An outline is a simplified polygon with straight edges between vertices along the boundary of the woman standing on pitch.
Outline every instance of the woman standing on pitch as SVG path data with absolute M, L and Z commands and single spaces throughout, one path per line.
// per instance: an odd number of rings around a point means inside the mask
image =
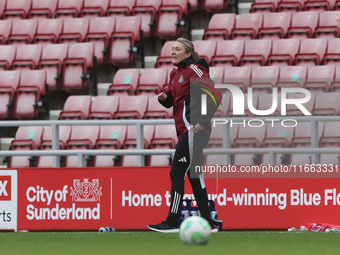
M 177 225 L 177 219 L 179 214 L 179 210 L 183 199 L 185 177 L 188 175 L 198 207 L 202 217 L 208 220 L 214 230 L 213 220 L 211 220 L 207 193 L 204 181 L 203 175 L 195 172 L 195 166 L 203 166 L 203 149 L 206 145 L 210 137 L 210 120 L 218 106 L 217 102 L 221 100 L 207 100 L 206 114 L 201 115 L 201 94 L 208 89 L 213 89 L 213 83 L 210 79 L 209 74 L 209 67 L 204 58 L 200 59 L 198 54 L 195 50 L 192 42 L 184 38 L 178 38 L 172 48 L 171 55 L 172 63 L 175 67 L 170 74 L 170 82 L 169 87 L 158 95 L 158 100 L 164 107 L 168 108 L 173 107 L 173 111 L 176 129 L 179 140 L 176 148 L 170 173 L 171 185 L 171 202 L 168 215 L 166 220 L 156 225 L 149 225 L 148 228 L 155 231 L 167 233 L 180 231 Z M 196 82 L 191 82 L 191 78 L 196 78 Z M 203 85 L 204 89 L 200 89 Z

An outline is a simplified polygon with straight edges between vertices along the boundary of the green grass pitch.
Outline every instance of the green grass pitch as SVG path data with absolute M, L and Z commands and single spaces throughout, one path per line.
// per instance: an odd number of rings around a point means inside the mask
M 193 254 L 197 255 L 202 254 L 210 255 L 219 254 L 257 254 L 261 255 L 268 254 L 306 254 L 310 255 L 319 254 L 339 254 L 340 250 L 340 232 L 325 233 L 297 232 L 259 231 L 244 232 L 240 231 L 230 232 L 227 231 L 213 234 L 209 242 L 205 245 L 185 245 L 179 238 L 179 234 L 163 234 L 152 232 L 106 232 L 102 233 L 92 232 L 38 232 L 16 233 L 4 232 L 0 233 L 0 254 L 5 255 L 9 254 L 18 255 L 32 254 L 36 255 L 41 254 L 60 254 L 64 255 L 73 254 L 94 254 L 98 255 L 107 254 L 157 254 L 186 255 Z

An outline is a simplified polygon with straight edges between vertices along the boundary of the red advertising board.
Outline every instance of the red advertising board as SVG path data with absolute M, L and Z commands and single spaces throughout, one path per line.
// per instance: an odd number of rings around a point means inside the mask
M 97 230 L 102 226 L 113 226 L 119 230 L 133 230 L 146 229 L 148 224 L 158 223 L 166 218 L 170 202 L 170 187 L 169 168 L 165 167 L 123 168 L 117 168 L 31 169 L 18 169 L 18 230 Z M 322 222 L 340 224 L 340 183 L 338 178 L 218 178 L 206 178 L 206 184 L 210 199 L 214 200 L 218 214 L 218 218 L 223 220 L 223 229 L 286 229 L 293 226 L 299 226 L 309 222 Z M 185 199 L 193 198 L 189 180 L 185 187 L 186 194 Z

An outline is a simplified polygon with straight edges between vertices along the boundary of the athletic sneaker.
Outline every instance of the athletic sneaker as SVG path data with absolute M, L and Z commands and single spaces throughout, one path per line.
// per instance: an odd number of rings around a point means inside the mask
M 164 221 L 156 225 L 148 225 L 148 228 L 151 230 L 162 233 L 178 233 L 179 231 L 179 227 L 178 229 L 177 225 L 171 225 L 166 221 Z

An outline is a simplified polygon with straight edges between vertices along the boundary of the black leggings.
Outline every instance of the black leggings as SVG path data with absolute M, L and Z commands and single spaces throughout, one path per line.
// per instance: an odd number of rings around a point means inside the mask
M 191 130 L 180 136 L 176 149 L 170 173 L 171 183 L 171 202 L 167 221 L 172 224 L 176 224 L 181 204 L 183 200 L 185 177 L 188 175 L 197 204 L 202 217 L 211 222 L 210 212 L 208 204 L 208 198 L 203 177 L 203 174 L 201 175 L 195 171 L 195 166 L 203 166 L 203 149 L 206 145 L 210 136 L 210 132 L 207 128 L 195 134 L 192 130 Z

